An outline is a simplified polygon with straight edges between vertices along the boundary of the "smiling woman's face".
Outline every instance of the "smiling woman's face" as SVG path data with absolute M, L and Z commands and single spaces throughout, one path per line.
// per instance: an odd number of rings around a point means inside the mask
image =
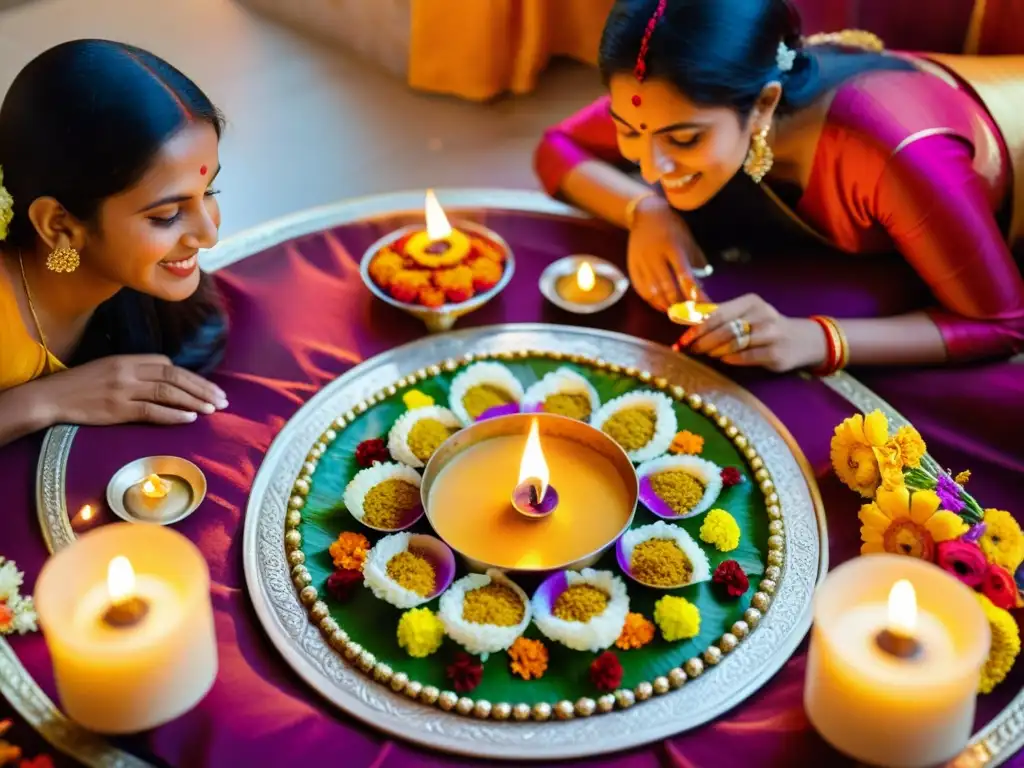
M 748 152 L 752 133 L 770 123 L 771 113 L 756 108 L 747 119 L 741 119 L 737 112 L 727 107 L 701 107 L 690 101 L 668 82 L 652 79 L 639 83 L 633 74 L 614 74 L 610 80 L 611 113 L 616 125 L 618 145 L 623 157 L 639 164 L 643 178 L 649 183 L 660 183 L 670 204 L 680 210 L 691 210 L 701 207 L 714 197 L 740 169 Z M 634 104 L 634 96 L 640 96 L 639 104 Z
M 218 138 L 213 126 L 206 123 L 192 123 L 165 143 L 142 179 L 130 189 L 106 199 L 100 209 L 96 231 L 90 233 L 82 255 L 82 267 L 109 281 L 167 301 L 180 301 L 193 295 L 199 284 L 198 252 L 217 243 L 220 215 L 212 184 L 219 170 Z

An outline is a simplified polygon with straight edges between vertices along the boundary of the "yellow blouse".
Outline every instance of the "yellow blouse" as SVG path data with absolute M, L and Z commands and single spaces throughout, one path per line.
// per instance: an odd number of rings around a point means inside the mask
M 43 346 L 34 340 L 25 326 L 18 308 L 14 290 L 4 270 L 0 268 L 0 391 L 20 385 L 45 375 L 65 370 L 63 363 L 45 350 Z

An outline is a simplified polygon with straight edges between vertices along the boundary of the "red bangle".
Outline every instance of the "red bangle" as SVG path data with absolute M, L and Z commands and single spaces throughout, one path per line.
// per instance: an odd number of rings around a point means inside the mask
M 811 370 L 814 375 L 825 377 L 834 373 L 843 367 L 846 355 L 845 350 L 845 345 L 837 327 L 832 319 L 819 315 L 813 315 L 810 319 L 817 323 L 822 329 L 825 335 L 827 348 L 827 356 L 823 364 Z

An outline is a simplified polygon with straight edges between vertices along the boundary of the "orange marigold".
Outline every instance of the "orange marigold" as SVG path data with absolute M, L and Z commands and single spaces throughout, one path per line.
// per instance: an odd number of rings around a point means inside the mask
M 621 633 L 615 644 L 619 648 L 625 650 L 641 648 L 651 642 L 654 637 L 656 629 L 654 623 L 647 619 L 642 614 L 629 612 Z
M 697 455 L 701 453 L 705 442 L 703 437 L 686 430 L 683 430 L 674 437 L 669 449 L 671 453 L 678 454 Z
M 548 666 L 549 655 L 547 649 L 541 641 L 520 637 L 514 641 L 508 651 L 511 672 L 526 680 L 542 678 Z
M 350 531 L 343 531 L 335 542 L 330 545 L 329 552 L 336 568 L 359 571 L 361 570 L 370 546 L 366 537 L 361 534 Z

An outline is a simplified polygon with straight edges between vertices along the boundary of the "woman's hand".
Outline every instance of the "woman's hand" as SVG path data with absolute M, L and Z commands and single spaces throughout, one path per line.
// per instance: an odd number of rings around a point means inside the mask
M 703 323 L 689 329 L 680 339 L 679 346 L 691 353 L 715 357 L 730 365 L 760 366 L 774 372 L 782 372 L 821 365 L 828 355 L 827 341 L 820 327 L 814 320 L 784 317 L 758 295 L 749 294 L 724 303 Z
M 699 249 L 684 223 L 664 199 L 654 194 L 641 200 L 636 206 L 628 246 L 628 270 L 633 286 L 645 301 L 659 311 L 665 312 L 671 304 L 701 298 L 701 292 L 690 270 L 687 253 L 698 253 Z
M 220 388 L 190 371 L 174 366 L 167 357 L 156 355 L 129 355 L 102 358 L 41 379 L 22 386 L 34 388 L 33 400 L 38 409 L 44 413 L 47 426 L 57 423 L 68 423 L 82 425 L 107 425 L 134 422 L 145 422 L 168 425 L 193 422 L 199 413 L 211 414 L 228 406 L 226 395 Z

